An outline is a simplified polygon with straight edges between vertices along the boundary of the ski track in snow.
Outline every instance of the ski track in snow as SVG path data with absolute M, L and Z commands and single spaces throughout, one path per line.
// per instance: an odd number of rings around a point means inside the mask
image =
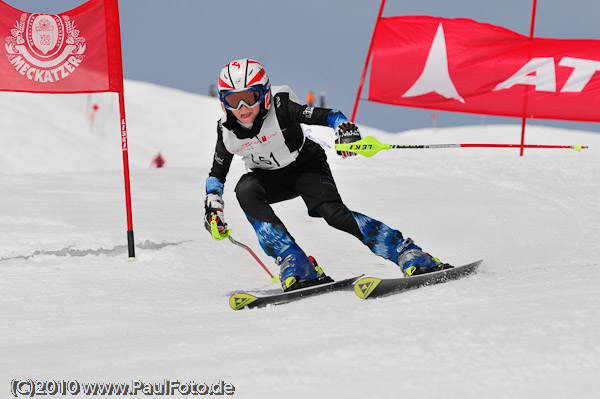
M 519 158 L 517 149 L 469 149 L 383 151 L 372 158 L 339 159 L 328 149 L 334 176 L 347 206 L 396 227 L 441 260 L 459 265 L 481 258 L 485 261 L 476 276 L 374 300 L 361 301 L 351 292 L 336 292 L 280 306 L 234 312 L 228 307 L 229 294 L 238 291 L 266 291 L 276 288 L 249 254 L 228 242 L 214 242 L 203 227 L 204 182 L 212 160 L 216 121 L 221 112 L 217 100 L 129 80 L 126 85 L 136 261 L 127 261 L 126 224 L 116 104 L 109 94 L 91 96 L 102 105 L 93 129 L 85 123 L 86 96 L 56 96 L 50 104 L 44 96 L 0 92 L 0 104 L 7 113 L 0 122 L 7 139 L 0 152 L 0 397 L 8 397 L 12 378 L 63 379 L 94 382 L 161 381 L 166 378 L 211 383 L 221 378 L 237 387 L 234 397 L 245 398 L 485 398 L 596 398 L 600 389 L 600 247 L 600 138 L 597 134 L 534 126 L 527 127 L 527 143 L 572 144 L 579 141 L 592 147 L 579 153 L 565 150 L 528 150 Z M 354 238 L 308 216 L 300 199 L 273 206 L 301 246 L 336 280 L 362 273 L 385 278 L 399 275 L 398 267 L 374 255 Z M 361 125 L 362 133 L 390 143 L 520 142 L 520 126 L 507 125 L 418 130 L 391 134 Z M 245 169 L 237 158 L 226 183 L 225 216 L 236 239 L 250 246 L 274 273 L 276 265 L 261 252 L 251 227 L 234 199 L 233 187 Z M 150 160 L 160 150 L 168 161 L 164 170 L 149 169 Z M 334 138 L 330 129 L 311 127 L 312 134 L 332 144 Z M 34 119 L 24 121 L 30 106 L 40 111 Z

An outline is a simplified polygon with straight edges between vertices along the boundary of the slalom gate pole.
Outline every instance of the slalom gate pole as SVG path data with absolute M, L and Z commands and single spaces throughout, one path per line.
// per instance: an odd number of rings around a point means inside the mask
M 125 112 L 124 94 L 122 90 L 118 93 L 119 97 L 119 103 L 121 123 L 121 135 L 122 151 L 124 174 L 125 193 L 126 205 L 127 227 L 128 254 L 130 262 L 131 261 L 135 260 L 135 254 L 134 237 L 132 215 L 130 180 L 128 154 L 127 131 Z
M 512 144 L 477 144 L 473 143 L 463 144 L 428 144 L 406 145 L 399 145 L 385 144 L 381 143 L 372 136 L 368 136 L 360 140 L 353 143 L 341 144 L 335 144 L 336 151 L 353 152 L 367 157 L 371 157 L 381 150 L 396 149 L 431 149 L 479 147 L 480 148 L 524 148 L 569 149 L 573 149 L 579 152 L 583 149 L 587 149 L 589 147 L 578 144 L 572 146 L 562 145 L 534 145 Z
M 219 232 L 217 223 L 216 219 L 216 215 L 213 215 L 210 225 L 211 225 L 211 232 L 213 239 L 218 240 L 223 240 L 227 238 L 229 239 L 229 241 L 235 245 L 245 249 L 259 264 L 265 271 L 269 276 L 272 283 L 278 282 L 278 277 L 273 275 L 259 258 L 250 247 L 242 243 L 235 240 L 231 235 L 231 229 L 227 229 L 223 234 Z

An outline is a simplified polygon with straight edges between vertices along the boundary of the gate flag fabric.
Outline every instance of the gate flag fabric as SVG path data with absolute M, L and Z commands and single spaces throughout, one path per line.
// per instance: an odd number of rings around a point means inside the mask
M 90 0 L 75 9 L 56 15 L 26 12 L 13 8 L 0 0 L 0 37 L 4 36 L 4 46 L 0 46 L 0 91 L 47 93 L 71 93 L 116 92 L 119 98 L 120 126 L 120 135 L 123 163 L 127 220 L 128 255 L 132 261 L 135 257 L 128 152 L 127 128 L 123 87 L 123 73 L 118 0 Z
M 123 81 L 119 19 L 117 0 L 91 0 L 72 10 L 56 15 L 23 12 L 10 6 L 0 0 L 0 34 L 3 44 L 0 48 L 0 91 L 51 93 L 113 92 L 123 92 Z
M 600 40 L 582 40 L 537 38 L 533 39 L 501 27 L 478 22 L 468 19 L 450 19 L 425 16 L 400 16 L 379 19 L 374 36 L 369 89 L 369 100 L 388 104 L 453 111 L 527 118 L 537 118 L 600 122 Z

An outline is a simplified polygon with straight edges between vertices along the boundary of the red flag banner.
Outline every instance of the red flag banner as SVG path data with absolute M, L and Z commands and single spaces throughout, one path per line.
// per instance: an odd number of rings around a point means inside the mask
M 0 37 L 4 37 L 4 45 L 0 49 L 0 91 L 55 93 L 103 92 L 122 92 L 122 68 L 119 20 L 117 0 L 91 0 L 72 10 L 56 15 L 23 12 L 10 6 L 0 0 Z
M 369 89 L 369 100 L 389 104 L 453 111 L 519 117 L 590 121 L 600 121 L 600 40 L 574 40 L 539 38 L 533 39 L 503 28 L 466 19 L 449 19 L 424 16 L 384 17 L 378 22 L 374 38 Z

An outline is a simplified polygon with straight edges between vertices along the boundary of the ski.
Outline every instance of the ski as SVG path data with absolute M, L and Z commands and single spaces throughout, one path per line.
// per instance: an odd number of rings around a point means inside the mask
M 400 292 L 425 286 L 437 284 L 458 279 L 475 272 L 483 260 L 456 267 L 415 276 L 386 279 L 382 279 L 369 277 L 362 278 L 355 283 L 354 289 L 357 296 L 362 299 L 373 298 Z
M 337 281 L 330 282 L 286 292 L 282 292 L 270 295 L 253 295 L 249 293 L 237 293 L 231 296 L 229 301 L 230 307 L 234 310 L 239 310 L 245 308 L 258 308 L 270 305 L 277 305 L 286 303 L 303 298 L 323 294 L 329 292 L 343 290 L 350 290 L 353 283 L 365 275 L 361 275 L 355 277 Z

